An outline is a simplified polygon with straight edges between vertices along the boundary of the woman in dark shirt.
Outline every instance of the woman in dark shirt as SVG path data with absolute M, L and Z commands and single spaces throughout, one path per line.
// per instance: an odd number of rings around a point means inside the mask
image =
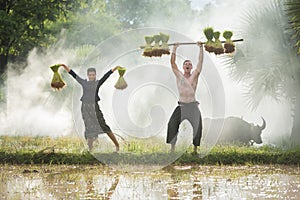
M 102 113 L 99 107 L 98 102 L 100 99 L 98 93 L 100 87 L 109 77 L 117 68 L 116 67 L 108 71 L 100 80 L 96 80 L 96 68 L 89 68 L 87 71 L 88 81 L 87 79 L 83 79 L 79 76 L 71 69 L 67 65 L 61 64 L 68 73 L 82 86 L 83 90 L 83 94 L 80 100 L 82 101 L 81 111 L 83 120 L 85 125 L 85 137 L 88 144 L 89 150 L 92 150 L 93 146 L 93 142 L 98 138 L 98 134 L 106 133 L 114 143 L 117 151 L 119 151 L 119 144 L 115 137 L 110 128 L 106 123 Z

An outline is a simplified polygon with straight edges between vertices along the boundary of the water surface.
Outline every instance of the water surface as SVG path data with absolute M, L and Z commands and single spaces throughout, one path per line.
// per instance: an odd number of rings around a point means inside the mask
M 75 199 L 170 199 L 281 199 L 300 199 L 300 172 L 299 167 L 293 166 L 183 166 L 170 166 L 161 170 L 153 172 L 122 172 L 116 171 L 104 166 L 54 166 L 42 165 L 22 166 L 2 165 L 0 168 L 0 199 Z

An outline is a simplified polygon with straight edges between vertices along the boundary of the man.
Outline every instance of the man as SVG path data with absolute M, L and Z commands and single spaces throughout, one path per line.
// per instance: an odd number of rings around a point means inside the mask
M 199 58 L 198 63 L 196 68 L 192 73 L 193 66 L 191 60 L 185 60 L 183 64 L 183 68 L 184 74 L 179 70 L 177 64 L 175 63 L 176 57 L 176 51 L 179 45 L 176 43 L 173 48 L 173 51 L 171 57 L 171 66 L 176 78 L 177 87 L 179 92 L 179 100 L 178 105 L 174 111 L 169 121 L 168 126 L 167 139 L 167 143 L 171 144 L 171 152 L 173 153 L 175 150 L 175 146 L 177 139 L 178 132 L 179 126 L 182 121 L 186 119 L 190 122 L 193 128 L 193 137 L 194 153 L 197 153 L 197 147 L 200 146 L 200 142 L 202 134 L 202 122 L 201 115 L 200 111 L 198 107 L 199 103 L 196 101 L 195 96 L 199 76 L 202 70 L 203 60 L 203 47 L 201 42 L 196 43 L 200 48 Z
M 118 67 L 116 67 L 108 71 L 100 80 L 96 80 L 96 68 L 91 68 L 87 69 L 87 73 L 88 79 L 83 79 L 79 76 L 71 69 L 67 65 L 61 64 L 68 73 L 81 85 L 83 90 L 83 94 L 80 100 L 82 101 L 81 111 L 83 120 L 85 125 L 85 132 L 84 134 L 88 144 L 89 150 L 92 150 L 93 146 L 93 142 L 97 139 L 98 135 L 102 133 L 106 133 L 113 142 L 116 148 L 116 152 L 120 151 L 119 150 L 119 144 L 115 137 L 110 128 L 106 123 L 102 113 L 99 107 L 98 102 L 100 99 L 98 95 L 99 89 L 100 87 Z

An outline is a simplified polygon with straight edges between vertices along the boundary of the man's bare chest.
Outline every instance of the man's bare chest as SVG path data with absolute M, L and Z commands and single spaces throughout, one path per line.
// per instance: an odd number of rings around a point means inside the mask
M 179 84 L 180 86 L 185 87 L 190 87 L 194 88 L 196 84 L 194 79 L 192 78 L 194 77 L 189 77 L 187 78 L 183 76 L 181 78 L 180 76 Z

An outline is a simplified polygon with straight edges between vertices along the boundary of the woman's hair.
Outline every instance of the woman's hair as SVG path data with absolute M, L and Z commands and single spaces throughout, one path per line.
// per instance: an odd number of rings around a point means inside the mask
M 96 69 L 92 67 L 93 68 L 89 68 L 87 69 L 87 73 L 88 75 L 91 71 L 92 72 L 96 73 Z

